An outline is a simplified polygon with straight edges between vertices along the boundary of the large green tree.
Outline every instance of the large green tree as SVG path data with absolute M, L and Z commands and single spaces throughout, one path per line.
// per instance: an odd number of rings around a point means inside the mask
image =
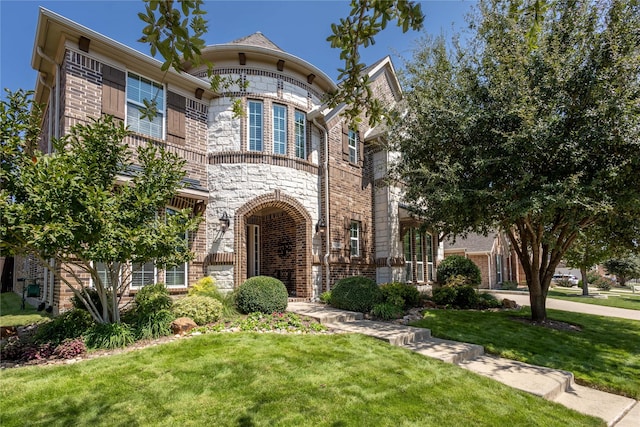
M 199 219 L 184 211 L 165 216 L 165 206 L 176 193 L 184 176 L 184 160 L 151 144 L 134 153 L 122 142 L 128 133 L 123 124 L 107 116 L 72 127 L 68 134 L 54 142 L 55 153 L 45 154 L 37 150 L 35 142 L 40 134 L 38 114 L 28 93 L 20 91 L 7 95 L 7 100 L 0 102 L 0 136 L 2 144 L 0 203 L 0 250 L 4 254 L 31 256 L 47 267 L 52 258 L 57 267 L 52 270 L 60 282 L 66 284 L 85 305 L 98 323 L 120 322 L 119 309 L 120 299 L 129 283 L 130 268 L 124 267 L 130 263 L 154 262 L 162 268 L 187 261 L 193 256 L 184 237 L 186 232 L 197 228 Z M 88 284 L 85 277 L 90 277 L 100 299 L 102 309 L 95 306 L 83 288 Z M 98 274 L 97 263 L 105 264 L 107 275 Z M 136 170 L 129 181 L 117 179 Z
M 640 217 L 640 50 L 640 10 L 637 0 L 584 1 L 562 0 L 547 3 L 536 9 L 541 16 L 529 13 L 532 1 L 480 0 L 466 43 L 455 44 L 450 50 L 443 39 L 427 40 L 407 65 L 405 112 L 393 140 L 402 155 L 395 172 L 406 188 L 406 198 L 432 226 L 448 233 L 485 232 L 497 226 L 506 232 L 518 256 L 526 276 L 534 322 L 546 320 L 546 295 L 556 267 L 581 232 L 619 218 Z

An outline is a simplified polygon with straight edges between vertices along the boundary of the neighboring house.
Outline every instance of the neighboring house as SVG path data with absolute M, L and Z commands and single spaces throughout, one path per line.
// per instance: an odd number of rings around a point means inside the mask
M 215 64 L 215 72 L 247 82 L 222 94 L 211 91 L 203 68 L 188 69 L 184 74 L 160 71 L 161 62 L 47 10 L 41 8 L 31 66 L 40 73 L 34 98 L 45 106 L 41 150 L 51 152 L 50 138 L 66 134 L 71 126 L 108 113 L 123 121 L 134 133 L 123 142 L 132 148 L 154 142 L 186 159 L 187 178 L 179 195 L 170 202 L 168 209 L 190 208 L 205 215 L 199 231 L 187 237 L 196 256 L 194 261 L 164 272 L 152 264 L 128 266 L 133 272 L 129 296 L 146 283 L 165 282 L 173 294 L 186 293 L 188 286 L 207 274 L 214 278 L 219 289 L 232 290 L 251 276 L 266 275 L 282 279 L 291 297 L 313 300 L 343 277 L 362 274 L 383 283 L 395 280 L 423 284 L 434 278 L 434 261 L 441 248 L 429 234 L 418 231 L 419 222 L 401 208 L 401 189 L 384 184 L 388 165 L 395 155 L 382 149 L 386 131 L 379 127 L 350 129 L 341 114 L 342 108 L 329 109 L 322 105 L 323 95 L 338 88 L 320 68 L 284 51 L 259 32 L 226 44 L 207 46 L 201 54 Z M 62 288 L 49 271 L 24 258 L 16 261 L 16 277 L 41 280 L 40 299 L 57 312 L 69 307 L 70 290 Z M 366 69 L 375 95 L 388 107 L 401 100 L 401 89 L 392 64 L 388 56 Z M 153 122 L 141 119 L 137 108 L 146 94 L 158 92 L 161 109 Z M 240 99 L 245 113 L 242 117 L 233 116 L 232 100 Z M 123 171 L 121 181 L 125 182 L 133 171 Z
M 493 231 L 486 235 L 471 233 L 464 238 L 459 237 L 454 241 L 450 239 L 444 239 L 444 256 L 459 255 L 470 259 L 478 266 L 481 272 L 481 288 L 497 289 L 504 281 L 513 281 L 519 283 L 525 283 L 526 281 L 516 254 L 512 248 L 505 234 Z

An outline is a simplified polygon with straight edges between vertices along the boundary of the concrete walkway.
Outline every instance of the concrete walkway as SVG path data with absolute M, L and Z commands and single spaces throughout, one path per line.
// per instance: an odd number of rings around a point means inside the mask
M 596 315 L 636 320 L 640 321 L 640 310 L 625 309 L 578 302 L 582 297 L 575 296 L 576 302 L 551 298 L 547 298 L 546 305 L 547 309 L 552 309 Z M 530 301 L 528 292 L 518 291 L 485 291 L 494 294 L 499 300 L 506 298 L 513 300 L 519 305 L 523 305 L 530 306 Z
M 498 381 L 510 386 L 561 404 L 582 413 L 598 417 L 606 421 L 608 426 L 625 427 L 640 427 L 640 404 L 633 399 L 592 389 L 575 384 L 573 374 L 569 372 L 540 367 L 484 354 L 484 347 L 477 345 L 433 338 L 428 329 L 400 325 L 392 323 L 363 320 L 363 314 L 340 310 L 320 304 L 300 302 L 289 302 L 288 311 L 313 318 L 333 329 L 350 333 L 358 333 L 377 338 L 398 346 L 406 348 L 429 357 L 456 364 L 463 368 Z

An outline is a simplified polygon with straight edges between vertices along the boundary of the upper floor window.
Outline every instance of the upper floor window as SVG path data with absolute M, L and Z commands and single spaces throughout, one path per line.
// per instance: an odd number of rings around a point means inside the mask
M 132 131 L 149 136 L 154 138 L 163 139 L 164 135 L 164 122 L 165 94 L 163 86 L 145 78 L 129 72 L 127 76 L 126 96 L 127 100 L 126 105 L 126 123 Z M 156 109 L 156 116 L 151 120 L 147 117 L 143 118 L 141 109 L 145 107 L 144 100 L 151 102 L 155 101 Z
M 248 101 L 248 151 L 263 151 L 263 104 L 259 101 Z
M 274 153 L 284 155 L 286 154 L 287 137 L 287 109 L 284 105 L 274 104 L 272 108 L 273 112 L 273 149 Z
M 299 111 L 295 111 L 295 156 L 302 159 L 306 158 L 306 115 Z
M 350 163 L 358 164 L 358 135 L 356 131 L 349 129 L 348 138 L 349 160 Z
M 360 256 L 360 222 L 356 221 L 351 221 L 350 228 L 350 255 L 356 257 Z

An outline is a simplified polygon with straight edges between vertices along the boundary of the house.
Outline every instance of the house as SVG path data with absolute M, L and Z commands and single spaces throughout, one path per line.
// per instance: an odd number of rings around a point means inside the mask
M 481 281 L 480 288 L 497 289 L 504 281 L 511 281 L 521 284 L 527 282 L 519 262 L 517 256 L 505 234 L 501 232 L 491 231 L 486 235 L 471 233 L 464 237 L 448 238 L 444 240 L 444 256 L 458 255 L 469 259 L 477 265 L 481 273 Z
M 204 68 L 189 68 L 183 73 L 161 71 L 159 61 L 45 9 L 40 9 L 31 66 L 39 73 L 34 99 L 45 105 L 41 150 L 51 152 L 51 137 L 64 135 L 73 125 L 107 113 L 123 121 L 134 133 L 123 142 L 132 148 L 151 143 L 163 146 L 187 160 L 185 185 L 167 208 L 190 208 L 205 215 L 198 231 L 187 236 L 196 260 L 164 272 L 152 264 L 128 266 L 133 272 L 129 290 L 130 297 L 144 284 L 164 281 L 173 294 L 182 294 L 198 279 L 209 274 L 221 290 L 233 290 L 251 276 L 264 275 L 280 278 L 285 284 L 292 299 L 313 300 L 343 277 L 357 275 L 370 277 L 381 283 L 400 280 L 424 285 L 434 278 L 434 263 L 443 249 L 430 234 L 419 231 L 420 223 L 401 207 L 402 189 L 387 185 L 383 179 L 390 161 L 397 155 L 382 148 L 385 136 L 383 127 L 350 129 L 340 107 L 331 109 L 322 104 L 323 96 L 338 87 L 324 72 L 303 59 L 286 52 L 259 32 L 229 43 L 207 46 L 201 55 L 215 64 L 215 73 L 235 79 L 240 83 L 220 93 L 211 91 Z M 16 277 L 29 282 L 38 278 L 41 285 L 39 299 L 56 312 L 68 309 L 71 290 L 62 288 L 51 272 L 57 265 L 39 266 L 30 258 L 15 259 Z M 366 69 L 374 92 L 384 105 L 393 106 L 403 95 L 391 60 L 387 56 Z M 140 118 L 138 108 L 146 93 L 158 93 L 160 112 L 152 122 Z M 233 100 L 240 100 L 245 115 L 237 116 L 232 112 Z M 121 179 L 126 182 L 128 171 L 123 171 Z

